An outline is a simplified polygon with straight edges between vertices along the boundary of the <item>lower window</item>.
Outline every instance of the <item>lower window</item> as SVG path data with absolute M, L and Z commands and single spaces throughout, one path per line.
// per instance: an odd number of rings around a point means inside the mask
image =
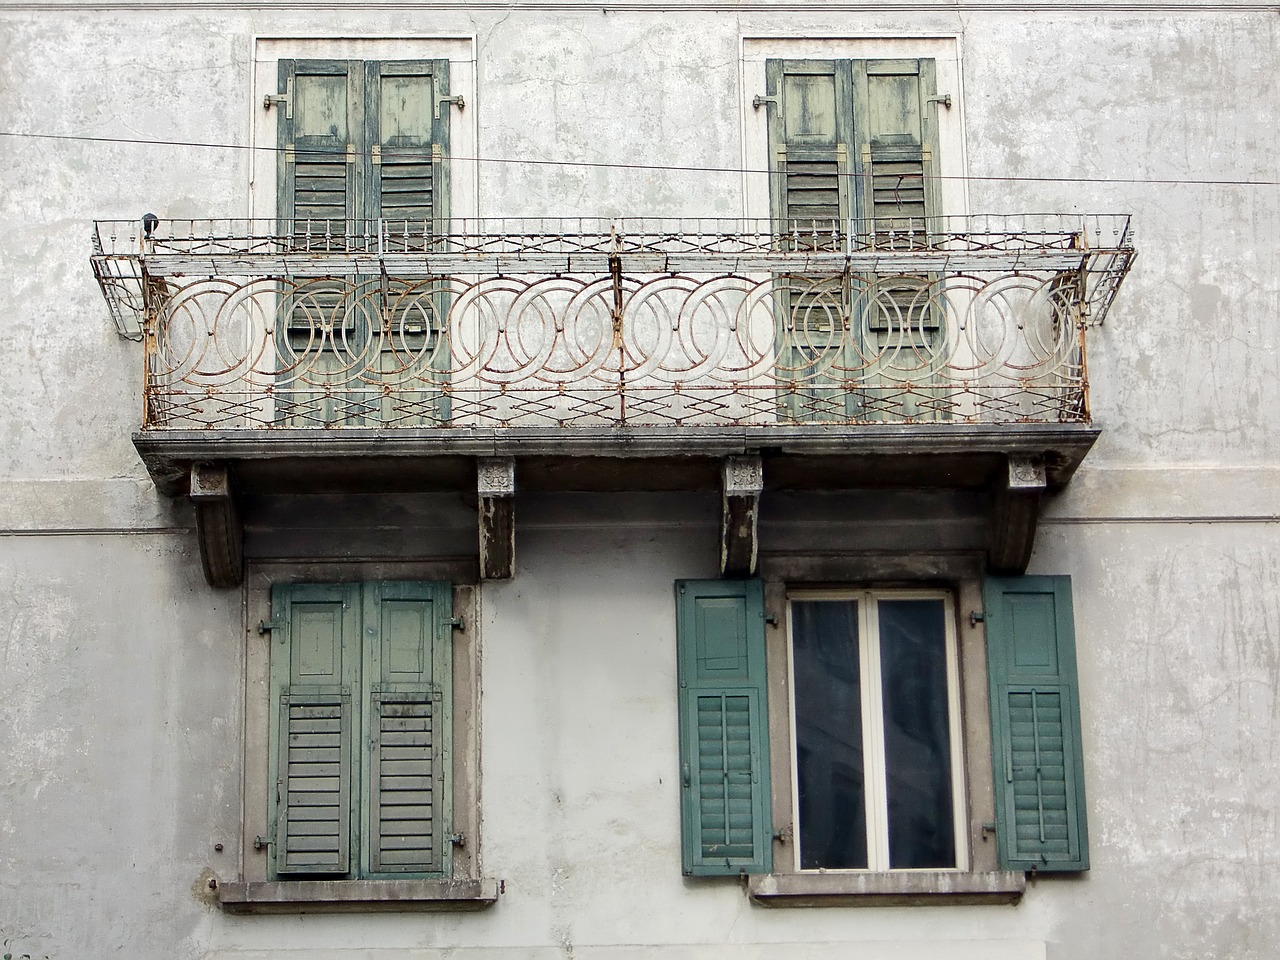
M 953 600 L 949 594 L 933 591 L 862 591 L 854 593 L 794 593 L 789 599 L 794 804 L 798 869 L 964 869 L 964 804 Z
M 354 584 L 277 584 L 272 591 L 271 721 L 270 736 L 271 875 L 281 878 L 381 878 L 450 876 L 451 864 L 451 589 L 447 583 L 385 582 Z

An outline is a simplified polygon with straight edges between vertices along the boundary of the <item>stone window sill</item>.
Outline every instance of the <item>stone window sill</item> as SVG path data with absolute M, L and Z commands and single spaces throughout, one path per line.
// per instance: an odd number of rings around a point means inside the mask
M 219 882 L 217 888 L 218 901 L 223 910 L 233 913 L 370 912 L 469 911 L 483 909 L 494 904 L 499 896 L 499 882 L 495 879 L 431 880 L 336 880 Z
M 1005 871 L 973 873 L 924 871 L 888 873 L 843 872 L 753 875 L 748 878 L 747 891 L 753 902 L 767 906 L 821 907 L 830 906 L 1012 904 L 1020 900 L 1026 888 L 1025 873 Z

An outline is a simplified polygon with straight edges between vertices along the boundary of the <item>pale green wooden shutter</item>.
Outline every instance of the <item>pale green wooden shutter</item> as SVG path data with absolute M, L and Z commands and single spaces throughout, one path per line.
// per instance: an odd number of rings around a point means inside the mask
M 940 214 L 935 166 L 938 153 L 936 106 L 929 101 L 936 94 L 935 61 L 928 59 L 912 60 L 857 60 L 851 62 L 857 141 L 855 171 L 862 186 L 859 218 L 871 221 L 877 243 L 907 248 L 924 244 L 933 219 Z
M 272 753 L 274 837 L 273 862 L 277 875 L 308 874 L 345 875 L 350 871 L 354 746 L 359 736 L 359 722 L 352 699 L 352 689 L 359 673 L 359 589 L 348 585 L 281 585 L 273 587 L 272 690 L 276 708 L 271 731 Z
M 854 130 L 849 61 L 769 60 L 766 64 L 767 92 L 773 100 L 769 113 L 771 215 L 785 249 L 841 251 L 853 208 L 850 151 Z M 849 376 L 851 362 L 857 366 L 848 324 L 849 306 L 846 279 L 840 272 L 821 274 L 782 274 L 775 279 L 780 292 L 778 379 L 784 384 L 779 397 L 782 416 L 800 420 L 845 419 L 849 414 L 849 390 L 836 385 Z
M 451 588 L 445 583 L 382 582 L 364 586 L 365 692 L 368 749 L 362 789 L 367 801 L 364 841 L 371 875 L 448 874 L 451 851 L 449 828 L 451 816 Z
M 770 872 L 772 859 L 766 676 L 762 585 L 760 581 L 677 581 L 678 672 L 682 816 L 682 865 L 685 875 L 730 875 Z
M 445 99 L 449 94 L 449 65 L 447 60 L 369 62 L 365 66 L 365 109 L 369 142 L 368 217 L 381 220 L 389 251 L 431 252 L 438 249 L 447 230 L 449 186 L 450 121 L 454 107 Z M 446 423 L 449 416 L 448 398 L 442 389 L 450 363 L 449 345 L 444 334 L 448 309 L 447 281 L 425 281 L 406 296 L 397 291 L 379 300 L 382 324 L 378 345 L 377 371 L 386 388 L 379 391 L 377 419 L 384 424 L 406 427 Z
M 1089 867 L 1075 645 L 1070 578 L 1065 576 L 989 577 L 984 586 L 999 862 L 1002 869 L 1054 872 L 1083 871 Z

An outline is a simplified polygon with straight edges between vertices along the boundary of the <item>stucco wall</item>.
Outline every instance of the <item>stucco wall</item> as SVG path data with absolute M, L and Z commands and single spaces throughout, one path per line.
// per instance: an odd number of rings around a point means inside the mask
M 128 438 L 138 422 L 141 346 L 117 339 L 87 265 L 91 219 L 246 215 L 252 166 L 245 150 L 0 137 L 0 355 L 7 359 L 0 418 L 0 945 L 17 957 L 255 958 L 262 957 L 586 957 L 727 956 L 860 956 L 1269 958 L 1280 935 L 1280 884 L 1275 875 L 1280 610 L 1275 519 L 1280 515 L 1280 433 L 1273 423 L 1280 387 L 1280 192 L 1274 187 L 1158 181 L 1275 181 L 1280 16 L 1259 7 L 1112 9 L 1101 3 L 1028 9 L 846 8 L 616 10 L 570 5 L 506 9 L 198 6 L 186 12 L 131 5 L 28 4 L 0 10 L 0 126 L 15 132 L 247 145 L 255 111 L 250 92 L 254 36 L 474 36 L 480 156 L 737 168 L 743 165 L 742 37 L 953 35 L 961 57 L 970 210 L 1132 212 L 1140 255 L 1105 326 L 1089 333 L 1091 397 L 1103 434 L 1072 486 L 1049 505 L 1031 571 L 1074 576 L 1093 868 L 1082 878 L 1036 882 L 1019 906 L 792 910 L 754 908 L 735 884 L 683 881 L 679 874 L 673 579 L 715 573 L 715 501 L 702 498 L 519 498 L 518 577 L 481 588 L 483 844 L 485 873 L 507 881 L 498 905 L 478 915 L 232 918 L 208 903 L 207 871 L 234 876 L 240 817 L 243 598 L 203 584 L 188 507 L 155 494 Z M 482 163 L 477 203 L 485 215 L 735 215 L 742 209 L 742 174 Z

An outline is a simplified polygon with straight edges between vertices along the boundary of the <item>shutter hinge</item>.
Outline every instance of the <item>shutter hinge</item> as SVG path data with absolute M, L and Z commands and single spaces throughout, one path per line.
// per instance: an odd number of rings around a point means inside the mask
M 777 107 L 781 104 L 778 96 L 769 96 L 756 94 L 752 102 L 754 109 L 759 109 L 767 104 L 771 104 Z
M 292 78 L 286 80 L 286 87 L 284 93 L 275 95 L 265 94 L 263 102 L 264 109 L 269 109 L 275 104 L 282 104 L 285 108 L 285 117 L 291 120 L 293 116 L 292 109 Z
M 926 104 L 931 103 L 938 103 L 948 110 L 952 109 L 952 99 L 951 94 L 947 93 L 941 95 L 933 96 L 926 99 Z
M 346 146 L 346 155 L 345 159 L 347 164 L 355 164 L 357 161 L 356 149 L 354 143 L 348 143 Z
M 256 851 L 264 850 L 274 843 L 274 840 L 267 837 L 259 836 L 255 836 L 253 843 L 253 849 Z
M 976 627 L 978 623 L 985 622 L 986 618 L 984 612 L 979 611 L 971 611 L 968 617 L 971 627 Z
M 453 845 L 459 847 L 465 847 L 466 843 L 465 833 L 458 832 L 448 835 L 447 840 Z
M 372 165 L 379 165 L 382 163 L 381 144 L 375 144 L 370 147 L 371 161 Z
M 295 145 L 291 143 L 285 146 L 283 159 L 286 164 L 293 164 L 296 162 Z
M 259 635 L 264 635 L 269 632 L 280 629 L 285 626 L 283 619 L 273 619 L 271 620 L 260 620 L 257 626 L 257 631 Z
M 433 143 L 431 149 L 432 164 L 437 164 L 443 162 L 443 152 L 441 146 L 438 144 Z
M 452 104 L 456 105 L 459 110 L 465 109 L 465 101 L 462 95 L 454 96 L 441 96 L 436 98 L 434 112 L 434 119 L 439 119 L 440 115 L 440 105 L 446 103 Z
M 983 842 L 987 842 L 988 836 L 995 836 L 997 831 L 997 824 L 994 822 L 986 822 L 981 825 L 980 831 Z
M 461 631 L 465 631 L 465 622 L 463 617 L 460 616 L 451 618 L 448 622 L 452 629 Z

